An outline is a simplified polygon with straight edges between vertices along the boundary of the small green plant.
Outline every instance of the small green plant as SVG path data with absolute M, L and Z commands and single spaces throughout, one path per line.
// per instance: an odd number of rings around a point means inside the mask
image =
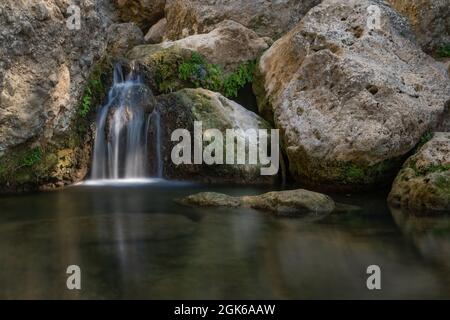
M 444 58 L 449 57 L 450 57 L 450 43 L 447 43 L 440 46 L 436 53 L 437 53 L 438 57 Z
M 42 157 L 42 153 L 40 148 L 38 147 L 33 149 L 26 154 L 25 155 L 22 160 L 21 166 L 30 167 L 31 167 L 40 162 Z
M 93 103 L 98 102 L 96 99 L 99 99 L 105 95 L 105 88 L 101 80 L 102 74 L 101 67 L 97 66 L 93 71 L 88 82 L 83 94 L 82 100 L 80 105 L 78 109 L 78 115 L 82 118 L 86 118 L 90 112 Z
M 84 95 L 82 99 L 81 105 L 78 111 L 78 113 L 82 118 L 86 117 L 89 113 L 91 108 L 92 96 L 92 92 L 90 88 L 87 88 Z
M 420 149 L 420 148 L 432 139 L 434 135 L 434 133 L 430 131 L 428 131 L 424 133 L 420 139 L 418 144 L 416 148 L 416 150 Z
M 364 170 L 355 166 L 350 166 L 352 167 L 349 167 L 346 173 L 347 177 L 350 181 L 358 181 L 364 178 L 365 175 Z
M 236 71 L 226 76 L 219 65 L 207 63 L 199 54 L 194 52 L 188 60 L 180 64 L 178 68 L 178 76 L 181 80 L 191 82 L 196 87 L 202 87 L 214 91 L 218 91 L 229 97 L 236 97 L 238 94 L 238 90 L 253 80 L 253 73 L 256 65 L 256 61 L 250 61 L 239 65 Z
M 256 65 L 256 61 L 251 61 L 244 64 L 239 65 L 238 69 L 233 73 L 226 78 L 223 84 L 223 91 L 226 97 L 236 97 L 238 94 L 238 90 L 243 87 L 248 83 L 253 82 L 253 75 Z

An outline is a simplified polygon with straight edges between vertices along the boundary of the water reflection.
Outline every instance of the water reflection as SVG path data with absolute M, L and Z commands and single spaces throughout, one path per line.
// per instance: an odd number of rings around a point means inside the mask
M 424 259 L 396 227 L 382 201 L 362 199 L 348 199 L 359 205 L 370 203 L 358 214 L 333 215 L 314 223 L 299 219 L 279 219 L 267 214 L 248 209 L 202 209 L 186 208 L 176 204 L 171 200 L 198 191 L 205 191 L 204 187 L 196 186 L 154 184 L 134 187 L 74 187 L 60 192 L 1 198 L 0 233 L 0 298 L 254 298 L 450 298 L 447 278 L 440 268 Z M 378 264 L 383 271 L 382 290 L 377 292 L 366 290 L 366 267 L 371 264 Z M 70 291 L 66 289 L 66 267 L 71 264 L 80 265 L 82 272 L 82 291 Z M 218 187 L 213 191 L 229 193 L 233 195 L 259 193 L 267 190 Z M 443 261 L 448 264 L 448 229 L 442 231 L 447 242 L 438 245 Z
M 423 257 L 428 261 L 446 269 L 447 272 L 450 271 L 450 215 L 433 217 L 415 216 L 407 213 L 397 208 L 391 207 L 391 211 L 395 221 L 404 233 L 412 242 Z

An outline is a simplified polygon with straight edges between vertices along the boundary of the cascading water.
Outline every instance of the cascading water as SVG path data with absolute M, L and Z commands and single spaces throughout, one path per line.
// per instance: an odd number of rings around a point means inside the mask
M 150 89 L 143 83 L 142 78 L 133 67 L 129 74 L 124 78 L 121 65 L 115 65 L 113 84 L 108 94 L 108 100 L 100 109 L 97 120 L 91 177 L 92 180 L 123 179 L 134 179 L 145 178 L 149 176 L 149 169 L 148 164 L 149 160 L 148 151 L 148 131 L 150 126 L 155 126 L 156 136 L 156 177 L 162 177 L 162 168 L 160 150 L 160 117 L 153 103 L 154 99 Z

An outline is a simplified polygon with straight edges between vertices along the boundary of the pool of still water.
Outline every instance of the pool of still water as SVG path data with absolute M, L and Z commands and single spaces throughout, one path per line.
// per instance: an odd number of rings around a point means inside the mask
M 98 184 L 74 186 L 55 192 L 0 197 L 0 299 L 95 299 L 270 299 L 425 298 L 450 298 L 450 223 L 448 218 L 422 220 L 409 218 L 397 212 L 391 213 L 385 203 L 386 194 L 333 197 L 338 201 L 361 206 L 360 212 L 334 214 L 318 219 L 279 218 L 267 213 L 246 209 L 188 208 L 175 203 L 173 199 L 201 191 L 216 191 L 234 195 L 263 193 L 266 189 L 251 187 L 216 187 L 159 181 L 106 185 Z M 82 274 L 82 290 L 68 290 L 66 286 L 66 267 L 74 264 L 80 266 Z M 366 284 L 368 265 L 378 265 L 381 269 L 381 290 L 368 290 Z

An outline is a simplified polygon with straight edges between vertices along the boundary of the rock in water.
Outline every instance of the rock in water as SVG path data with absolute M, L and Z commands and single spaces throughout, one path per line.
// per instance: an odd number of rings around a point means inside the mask
M 327 184 L 340 187 L 369 186 L 381 181 L 389 181 L 404 156 L 417 144 L 424 133 L 437 125 L 450 98 L 450 79 L 440 64 L 424 53 L 416 44 L 404 18 L 382 2 L 365 0 L 359 1 L 327 0 L 310 10 L 294 29 L 276 42 L 260 59 L 258 76 L 254 83 L 254 89 L 258 98 L 258 107 L 265 118 L 273 122 L 281 131 L 283 143 L 289 162 L 290 172 L 297 180 L 312 184 Z M 368 23 L 370 5 L 376 5 L 380 10 L 380 29 L 369 30 Z
M 261 195 L 251 196 L 234 197 L 223 194 L 211 192 L 206 192 L 200 193 L 183 198 L 179 202 L 186 205 L 205 207 L 248 207 L 263 211 L 267 211 L 283 215 L 291 215 L 312 213 L 319 214 L 327 214 L 332 212 L 335 207 L 334 201 L 326 195 L 302 189 L 295 190 L 279 191 L 269 192 Z
M 177 129 L 186 129 L 190 134 L 192 146 L 194 142 L 194 121 L 202 122 L 203 132 L 208 129 L 218 129 L 223 136 L 224 153 L 226 149 L 226 129 L 241 129 L 245 131 L 249 129 L 265 129 L 270 136 L 270 125 L 262 118 L 233 101 L 226 98 L 219 93 L 200 88 L 198 89 L 185 89 L 169 94 L 157 96 L 157 108 L 160 114 L 162 127 L 162 157 L 164 161 L 164 177 L 171 179 L 191 180 L 212 183 L 255 184 L 273 184 L 277 179 L 277 175 L 261 175 L 261 168 L 267 166 L 262 166 L 259 161 L 255 164 L 249 164 L 248 148 L 246 151 L 246 164 L 225 164 L 226 156 L 223 157 L 224 164 L 194 164 L 192 152 L 190 159 L 193 163 L 176 165 L 171 159 L 171 154 L 178 141 L 171 142 L 171 135 Z M 150 142 L 154 139 L 151 135 Z M 270 141 L 267 142 L 271 149 Z
M 168 0 L 165 8 L 168 24 L 167 37 L 174 40 L 186 37 L 186 36 L 199 33 L 206 33 L 214 29 L 217 24 L 224 20 L 233 20 L 253 30 L 261 36 L 266 36 L 275 39 L 279 37 L 293 27 L 309 9 L 318 4 L 322 0 L 288 0 L 276 1 L 254 0 L 252 1 L 244 0 Z
M 420 149 L 415 155 L 408 159 L 395 180 L 389 198 L 389 202 L 395 206 L 411 211 L 411 213 L 421 215 L 437 213 L 445 213 L 450 214 L 450 133 L 435 133 L 433 138 L 423 146 Z
M 425 52 L 430 52 L 440 47 L 441 45 L 450 43 L 450 4 L 448 0 L 387 0 L 395 10 L 407 17 L 415 33 L 420 44 Z

